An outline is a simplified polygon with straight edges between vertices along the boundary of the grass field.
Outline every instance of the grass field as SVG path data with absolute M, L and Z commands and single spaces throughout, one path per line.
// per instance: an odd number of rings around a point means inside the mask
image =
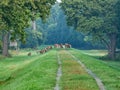
M 89 75 L 88 74 L 84 69 L 85 68 L 82 68 L 78 62 L 71 57 L 68 53 L 64 51 L 60 51 L 60 53 L 59 51 L 60 57 L 62 61 L 62 67 L 63 75 L 61 81 L 61 87 L 62 89 L 60 90 L 94 90 L 92 89 L 96 90 L 99 90 L 97 85 L 94 79 Z
M 105 50 L 82 50 L 81 49 L 82 53 L 92 56 L 103 56 L 107 55 L 107 51 Z
M 56 78 L 57 65 L 56 56 L 56 52 L 57 51 L 53 50 L 43 55 L 33 55 L 29 57 L 26 54 L 21 56 L 21 54 L 19 57 L 19 55 L 12 58 L 7 58 L 3 60 L 0 61 L 0 90 L 53 90 L 56 81 L 55 76 Z
M 106 88 L 106 90 L 120 90 L 120 69 L 119 71 L 120 62 L 111 61 L 107 62 L 109 61 L 103 61 L 90 56 L 89 55 L 91 54 L 85 55 L 87 54 L 82 54 L 85 52 L 78 50 L 70 50 L 70 52 L 83 62 L 87 67 L 88 68 L 92 70 L 102 81 L 104 84 Z
M 89 75 L 81 65 L 64 50 L 60 49 L 54 49 L 44 54 L 36 54 L 36 52 L 28 49 L 29 50 L 22 50 L 16 53 L 16 51 L 11 51 L 11 54 L 14 56 L 11 58 L 5 58 L 1 56 L 0 57 L 0 90 L 54 90 L 54 89 L 56 82 L 56 74 L 59 66 L 57 60 L 58 60 L 57 55 L 58 54 L 62 63 L 62 75 L 59 83 L 60 89 L 61 90 L 99 90 L 95 80 Z M 105 86 L 106 90 L 120 90 L 120 61 L 117 61 L 101 60 L 95 57 L 100 57 L 106 55 L 107 53 L 106 51 L 102 50 L 84 50 L 70 49 L 66 50 L 68 51 L 84 63 L 88 69 L 92 70 L 102 81 Z M 29 52 L 32 52 L 32 56 L 27 56 L 28 51 Z

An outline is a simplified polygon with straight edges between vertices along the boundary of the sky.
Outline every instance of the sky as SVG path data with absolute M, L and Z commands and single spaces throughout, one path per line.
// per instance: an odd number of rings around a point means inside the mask
M 62 1 L 60 0 L 56 0 L 60 3 Z

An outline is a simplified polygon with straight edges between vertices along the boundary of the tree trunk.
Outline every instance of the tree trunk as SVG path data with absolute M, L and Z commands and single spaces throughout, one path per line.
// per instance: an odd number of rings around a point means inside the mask
M 32 22 L 32 29 L 35 30 L 36 30 L 36 23 L 34 19 Z
M 8 43 L 9 39 L 8 41 L 9 37 L 9 33 L 8 32 L 3 34 L 2 47 L 2 55 L 5 56 L 9 56 L 8 49 Z
M 116 34 L 112 33 L 111 35 L 110 33 L 110 44 L 108 50 L 108 57 L 113 60 L 115 59 L 115 55 L 116 45 Z

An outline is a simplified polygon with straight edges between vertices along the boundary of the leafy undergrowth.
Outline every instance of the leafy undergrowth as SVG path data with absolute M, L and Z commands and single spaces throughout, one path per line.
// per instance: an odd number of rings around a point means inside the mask
M 120 68 L 116 66 L 117 67 L 113 67 L 118 64 L 115 64 L 119 62 L 116 62 L 112 63 L 114 62 L 108 63 L 106 62 L 95 58 L 88 55 L 83 54 L 82 51 L 73 49 L 74 50 L 70 50 L 70 52 L 84 63 L 87 67 L 88 68 L 92 70 L 102 81 L 104 84 L 106 88 L 106 90 L 120 90 L 120 70 L 116 68 Z
M 88 74 L 84 69 L 84 68 L 81 67 L 79 63 L 70 56 L 66 51 L 62 50 L 60 52 L 59 50 L 60 59 L 62 62 L 62 71 L 63 75 L 62 75 L 60 83 L 61 89 L 62 90 L 99 90 L 97 85 L 94 79 L 89 75 Z
M 57 62 L 56 52 L 57 51 L 53 50 L 45 54 L 41 55 L 33 55 L 29 57 L 30 56 L 24 55 L 20 56 L 22 55 L 15 56 L 11 58 L 6 58 L 0 61 L 0 90 L 53 90 L 54 86 L 55 86 L 56 78 L 56 72 L 58 67 Z

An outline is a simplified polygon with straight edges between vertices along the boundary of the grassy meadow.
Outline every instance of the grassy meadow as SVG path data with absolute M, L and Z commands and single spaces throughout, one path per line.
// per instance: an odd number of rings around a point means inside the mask
M 62 61 L 62 68 L 63 74 L 61 80 L 61 87 L 62 89 L 60 90 L 94 90 L 92 89 L 96 90 L 99 90 L 97 85 L 94 79 L 86 72 L 84 68 L 82 68 L 78 62 L 72 58 L 73 57 L 69 55 L 68 52 L 67 52 L 63 50 L 64 51 L 60 51 L 59 54 Z
M 41 55 L 40 54 L 38 55 L 34 53 L 34 52 L 31 52 L 35 54 L 31 55 L 33 56 L 27 56 L 26 52 L 22 51 L 24 54 L 20 52 L 20 54 L 11 58 L 7 58 L 0 60 L 0 90 L 53 90 L 56 81 L 55 77 L 56 77 L 57 66 L 58 68 L 56 57 L 56 52 L 57 51 L 53 50 L 45 54 Z
M 70 56 L 68 52 L 69 52 L 76 57 L 86 65 L 86 67 L 95 73 L 101 80 L 105 86 L 106 90 L 120 90 L 120 61 L 102 60 L 98 58 L 101 57 L 107 54 L 107 51 L 103 50 L 85 50 L 69 49 L 63 50 L 65 49 L 53 49 L 44 54 L 37 54 L 36 51 L 29 49 L 25 50 L 15 51 L 11 51 L 9 52 L 13 55 L 12 56 L 11 58 L 5 58 L 1 56 L 0 57 L 0 90 L 54 90 L 54 88 L 56 84 L 56 76 L 59 65 L 58 64 L 58 60 L 57 53 L 62 63 L 62 75 L 59 82 L 60 90 L 99 90 L 95 80 L 94 80 L 92 76 L 90 76 L 80 64 L 71 56 Z M 32 54 L 31 56 L 27 56 L 28 52 L 31 52 Z
M 98 50 L 99 51 L 94 50 L 96 51 L 84 51 L 72 49 L 73 50 L 70 50 L 71 53 L 84 63 L 87 67 L 88 68 L 94 72 L 102 81 L 106 88 L 106 90 L 120 90 L 120 68 L 119 70 L 120 65 L 120 61 L 115 61 L 105 60 L 107 61 L 103 60 L 105 61 L 96 58 L 93 54 L 94 53 L 98 52 L 97 53 L 97 57 L 100 56 L 101 56 L 101 49 L 100 51 Z M 106 55 L 106 51 L 102 51 L 103 52 L 102 55 Z

